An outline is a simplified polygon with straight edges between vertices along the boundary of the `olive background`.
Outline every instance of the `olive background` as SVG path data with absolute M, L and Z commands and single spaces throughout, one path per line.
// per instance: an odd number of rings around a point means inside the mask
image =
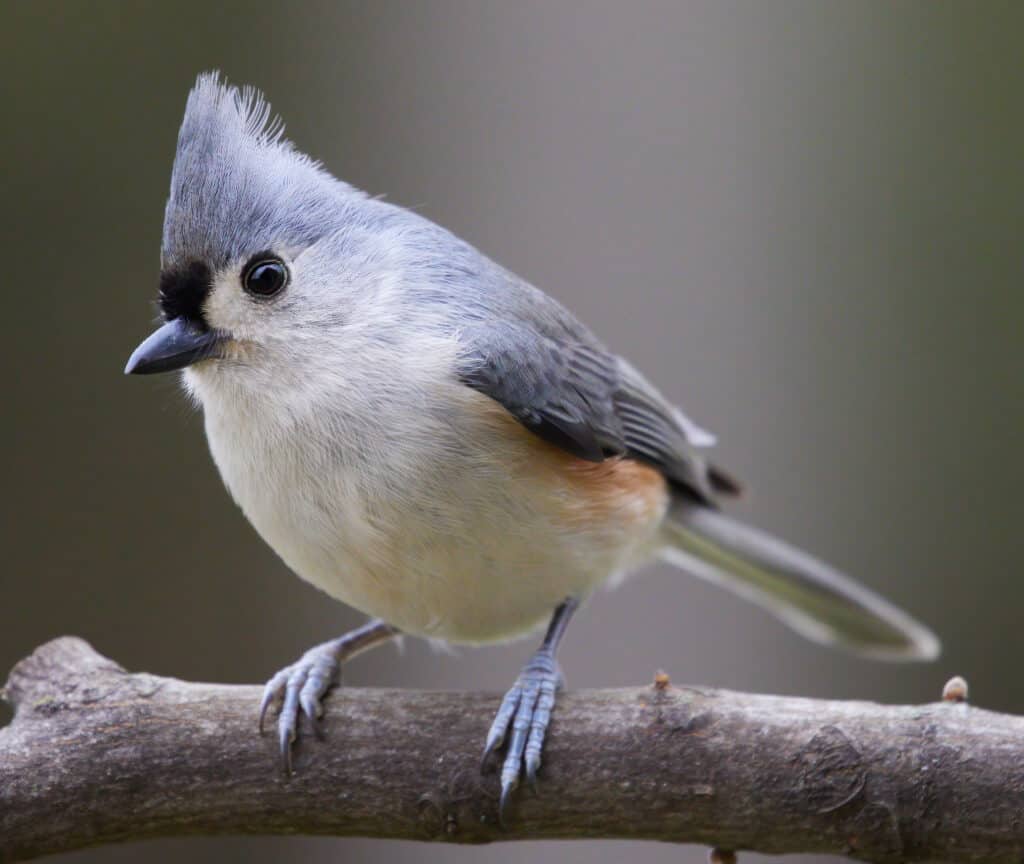
M 260 683 L 311 645 L 358 623 L 362 617 L 295 579 L 254 533 L 226 494 L 208 455 L 200 420 L 171 377 L 123 378 L 123 363 L 154 322 L 162 212 L 184 99 L 197 72 L 213 68 L 265 90 L 296 143 L 350 183 L 420 210 L 563 301 L 720 439 L 718 457 L 751 491 L 734 512 L 819 553 L 902 605 L 941 634 L 946 651 L 936 664 L 899 666 L 854 659 L 801 640 L 758 609 L 672 569 L 656 566 L 592 600 L 568 631 L 562 658 L 570 687 L 637 685 L 663 667 L 678 681 L 792 694 L 898 702 L 934 700 L 951 673 L 966 675 L 976 704 L 1024 712 L 1021 499 L 1024 168 L 1024 56 L 1019 49 L 1024 10 L 1018 3 L 580 2 L 18 2 L 3 0 L 0 45 L 3 302 L 0 331 L 5 373 L 0 665 L 5 670 L 44 639 L 75 632 L 129 668 L 193 679 Z M 251 860 L 472 862 L 700 862 L 706 850 L 647 843 L 521 843 L 469 849 L 363 840 L 231 838 L 170 840 L 76 853 L 68 862 Z M 383 647 L 348 667 L 348 684 L 505 690 L 533 648 L 532 642 L 443 653 L 410 639 L 403 654 Z

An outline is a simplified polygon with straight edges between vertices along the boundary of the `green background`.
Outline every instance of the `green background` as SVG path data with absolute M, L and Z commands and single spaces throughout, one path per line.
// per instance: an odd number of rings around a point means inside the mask
M 1024 6 L 1018 3 L 616 3 L 582 2 L 149 3 L 7 2 L 0 5 L 0 171 L 4 265 L 0 342 L 4 363 L 0 667 L 7 668 L 45 638 L 75 632 L 130 668 L 202 680 L 261 682 L 308 647 L 357 623 L 361 617 L 297 581 L 261 542 L 226 495 L 207 454 L 200 423 L 171 378 L 125 379 L 122 364 L 153 322 L 162 211 L 184 98 L 197 72 L 214 67 L 265 90 L 296 143 L 349 182 L 424 212 L 562 300 L 719 438 L 721 460 L 752 489 L 736 512 L 820 553 L 909 609 L 942 636 L 946 652 L 936 664 L 900 667 L 851 659 L 800 640 L 757 609 L 668 568 L 655 568 L 591 602 L 568 632 L 562 661 L 571 687 L 638 684 L 663 667 L 678 681 L 827 697 L 926 702 L 953 672 L 967 676 L 977 705 L 1023 711 L 1022 396 L 1024 153 Z M 253 861 L 586 862 L 700 862 L 705 851 L 652 844 L 515 844 L 476 849 L 323 839 L 189 839 L 80 853 L 67 861 L 220 861 L 233 854 Z M 409 639 L 403 655 L 385 647 L 349 667 L 350 684 L 505 690 L 532 648 L 530 643 L 442 654 Z

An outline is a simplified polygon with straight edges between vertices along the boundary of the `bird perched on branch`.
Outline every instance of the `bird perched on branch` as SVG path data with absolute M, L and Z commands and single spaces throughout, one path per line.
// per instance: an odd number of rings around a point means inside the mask
M 287 141 L 262 96 L 201 75 L 187 101 L 172 176 L 162 241 L 159 301 L 165 323 L 133 353 L 125 371 L 138 374 L 182 370 L 185 388 L 202 407 L 210 450 L 229 492 L 264 539 L 299 576 L 374 619 L 357 630 L 314 648 L 269 680 L 259 715 L 280 702 L 277 724 L 282 755 L 288 767 L 303 712 L 315 726 L 324 696 L 351 655 L 401 633 L 455 643 L 497 642 L 528 634 L 549 621 L 545 638 L 501 703 L 484 744 L 485 757 L 503 747 L 501 810 L 523 776 L 535 780 L 560 678 L 555 654 L 571 616 L 592 591 L 659 557 L 763 605 L 806 636 L 876 657 L 923 660 L 938 654 L 936 638 L 904 613 L 809 555 L 725 516 L 718 503 L 739 491 L 738 482 L 702 455 L 714 439 L 669 402 L 628 362 L 610 351 L 562 305 L 421 215 L 374 198 L 338 180 Z

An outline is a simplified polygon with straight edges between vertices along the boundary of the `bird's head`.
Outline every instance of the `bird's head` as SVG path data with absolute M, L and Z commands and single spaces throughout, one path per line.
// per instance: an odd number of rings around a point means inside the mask
M 218 375 L 225 369 L 270 366 L 344 317 L 344 279 L 323 249 L 326 240 L 336 250 L 340 235 L 359 229 L 358 214 L 366 196 L 336 179 L 283 138 L 283 126 L 257 91 L 228 85 L 216 73 L 201 75 L 189 96 L 177 145 L 162 239 L 159 305 L 164 323 L 137 348 L 127 363 L 126 373 L 145 374 L 192 368 L 193 375 Z

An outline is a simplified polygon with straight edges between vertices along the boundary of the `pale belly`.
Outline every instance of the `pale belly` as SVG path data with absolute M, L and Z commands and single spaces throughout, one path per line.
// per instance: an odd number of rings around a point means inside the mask
M 474 393 L 465 398 L 479 401 L 457 440 L 443 441 L 443 429 L 417 440 L 395 441 L 392 447 L 366 447 L 356 456 L 343 460 L 332 447 L 319 452 L 282 448 L 257 460 L 251 451 L 263 443 L 211 428 L 209 413 L 207 426 L 214 458 L 230 491 L 263 538 L 298 575 L 335 598 L 413 635 L 464 643 L 500 641 L 528 633 L 547 620 L 556 605 L 569 596 L 584 596 L 614 576 L 624 573 L 656 554 L 658 530 L 669 500 L 666 486 L 657 472 L 633 462 L 584 463 L 539 440 L 487 398 Z

